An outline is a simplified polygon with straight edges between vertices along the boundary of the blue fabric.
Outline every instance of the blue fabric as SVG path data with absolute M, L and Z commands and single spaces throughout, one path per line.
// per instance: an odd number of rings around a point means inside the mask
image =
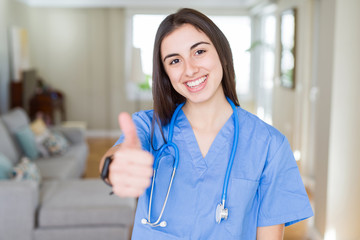
M 13 167 L 11 161 L 5 156 L 1 153 L 0 154 L 0 180 L 3 179 L 9 179 L 11 176 L 12 171 Z
M 206 156 L 203 158 L 191 127 L 184 113 L 180 111 L 175 125 L 173 142 L 177 144 L 180 154 L 179 165 L 162 219 L 168 222 L 165 228 L 159 227 L 155 228 L 141 224 L 141 218 L 148 218 L 148 208 L 150 192 L 150 188 L 139 198 L 132 237 L 134 239 L 256 239 L 256 227 L 283 224 L 287 226 L 312 216 L 313 214 L 296 162 L 287 140 L 279 131 L 242 109 L 238 107 L 239 125 L 239 141 L 229 181 L 227 200 L 225 206 L 229 212 L 228 219 L 217 224 L 215 220 L 216 205 L 220 203 L 225 174 L 231 151 L 234 133 L 234 121 L 232 115 L 217 135 Z M 151 222 L 158 218 L 164 201 L 172 170 L 173 158 L 170 154 L 162 156 L 155 181 Z M 133 115 L 133 119 L 137 127 L 137 131 L 144 150 L 156 153 L 150 145 L 151 123 L 154 111 L 143 111 Z M 159 128 L 155 129 L 154 148 L 158 149 L 163 143 Z M 169 129 L 166 125 L 164 133 L 167 139 Z M 121 136 L 116 144 L 121 143 L 125 136 Z
M 26 156 L 32 160 L 36 159 L 39 157 L 39 153 L 37 147 L 35 137 L 29 126 L 27 126 L 18 130 L 15 134 L 17 141 L 18 139 L 19 144 L 25 155 Z

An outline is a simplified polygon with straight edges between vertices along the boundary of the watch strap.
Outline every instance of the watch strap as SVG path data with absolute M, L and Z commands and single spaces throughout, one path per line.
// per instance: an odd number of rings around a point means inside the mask
M 106 157 L 104 161 L 103 167 L 100 175 L 102 180 L 108 185 L 112 187 L 112 186 L 108 178 L 109 176 L 109 167 L 113 159 L 113 158 L 112 154 L 111 156 Z

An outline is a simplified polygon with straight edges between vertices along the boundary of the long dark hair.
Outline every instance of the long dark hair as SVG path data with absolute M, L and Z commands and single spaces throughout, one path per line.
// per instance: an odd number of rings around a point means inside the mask
M 165 126 L 169 123 L 177 105 L 187 100 L 175 90 L 172 85 L 168 76 L 165 71 L 161 57 L 161 46 L 163 39 L 175 30 L 184 24 L 190 24 L 202 32 L 206 34 L 213 44 L 219 57 L 223 71 L 223 78 L 221 82 L 225 96 L 229 97 L 233 101 L 235 105 L 239 106 L 236 90 L 235 75 L 232 54 L 229 43 L 225 36 L 217 26 L 205 15 L 193 9 L 183 8 L 165 18 L 160 25 L 157 31 L 155 39 L 153 57 L 153 73 L 152 78 L 153 82 L 152 87 L 154 110 L 154 116 L 152 124 L 151 143 L 153 148 L 153 139 L 155 122 L 157 122 L 160 128 L 164 142 L 166 142 L 161 126 Z

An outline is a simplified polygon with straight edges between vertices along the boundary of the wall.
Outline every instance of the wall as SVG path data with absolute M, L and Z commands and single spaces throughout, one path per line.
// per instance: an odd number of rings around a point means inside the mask
M 334 27 L 335 31 L 334 48 L 334 53 L 331 110 L 329 149 L 328 187 L 327 198 L 328 202 L 327 209 L 326 227 L 327 233 L 334 231 L 337 240 L 351 240 L 360 239 L 360 231 L 359 227 L 360 217 L 360 189 L 358 185 L 360 178 L 359 172 L 360 166 L 359 155 L 360 143 L 359 139 L 360 133 L 359 122 L 360 124 L 360 94 L 359 96 L 360 84 L 359 80 L 360 72 L 359 64 L 360 62 L 360 28 L 357 26 L 360 21 L 360 16 L 358 13 L 360 9 L 360 2 L 356 0 L 336 0 L 335 11 L 335 22 Z
M 31 65 L 37 69 L 39 75 L 51 86 L 64 92 L 66 96 L 66 110 L 68 120 L 87 122 L 88 128 L 92 130 L 118 130 L 117 115 L 121 111 L 135 112 L 135 102 L 127 100 L 125 90 L 124 64 L 126 60 L 125 51 L 125 10 L 119 8 L 109 9 L 79 8 L 73 9 L 65 8 L 61 9 L 43 8 L 32 8 L 15 1 L 8 0 L 1 1 L 0 8 L 0 62 L 0 112 L 7 112 L 9 104 L 9 86 L 10 76 L 8 56 L 9 47 L 7 43 L 7 28 L 12 25 L 27 28 L 29 35 Z M 141 102 L 141 108 L 151 108 L 151 102 Z
M 288 139 L 293 150 L 299 150 L 302 154 L 300 165 L 303 166 L 309 165 L 308 160 L 309 159 L 306 155 L 306 144 L 303 140 L 308 138 L 309 104 L 309 90 L 311 86 L 311 75 L 312 71 L 311 67 L 312 47 L 312 15 L 313 1 L 309 0 L 278 0 L 277 25 L 277 36 L 280 36 L 280 15 L 283 11 L 293 7 L 297 9 L 296 52 L 295 89 L 289 89 L 285 88 L 280 85 L 280 50 L 276 51 L 275 81 L 273 92 L 273 110 L 272 114 L 273 118 L 273 125 L 281 131 Z M 276 49 L 280 49 L 280 42 L 278 37 Z
M 335 0 L 319 0 L 319 41 L 317 47 L 318 55 L 317 82 L 317 86 L 319 90 L 315 108 L 315 133 L 314 150 L 315 167 L 316 171 L 315 178 L 316 185 L 315 190 L 315 226 L 318 232 L 322 235 L 324 235 L 326 228 L 326 223 L 327 199 L 329 146 L 331 107 L 331 97 L 333 73 L 332 68 L 333 70 L 334 48 L 334 41 L 335 31 L 334 33 Z
M 320 0 L 319 37 L 318 79 L 319 93 L 316 109 L 315 155 L 316 165 L 315 228 L 325 240 L 354 240 L 360 238 L 360 230 L 358 226 L 360 219 L 360 190 L 358 186 L 360 179 L 358 172 L 360 167 L 358 151 L 360 144 L 359 138 L 360 132 L 358 125 L 360 121 L 360 110 L 359 106 L 360 98 L 358 93 L 360 88 L 359 80 L 360 70 L 358 66 L 360 59 L 360 48 L 358 43 L 360 39 L 360 30 L 356 25 L 360 20 L 358 13 L 360 9 L 360 2 L 353 0 Z
M 10 66 L 11 68 L 10 59 L 10 54 L 9 50 L 10 46 L 8 33 L 11 26 L 27 27 L 28 19 L 27 11 L 27 7 L 22 4 L 15 1 L 9 0 L 2 0 L 0 3 L 0 113 L 8 112 L 10 98 L 9 91 L 10 87 L 11 75 Z
M 134 112 L 135 104 L 126 99 L 124 74 L 125 48 L 125 13 L 123 9 L 64 9 L 30 8 L 31 59 L 40 76 L 53 87 L 62 91 L 66 94 L 66 108 L 68 119 L 78 121 L 86 121 L 89 129 L 95 130 L 118 129 L 117 114 L 121 111 Z M 144 107 L 149 107 L 147 103 Z
M 8 100 L 9 96 L 8 95 L 9 73 L 8 52 L 7 31 L 7 15 L 8 5 L 7 1 L 0 1 L 0 113 L 5 113 L 8 109 Z

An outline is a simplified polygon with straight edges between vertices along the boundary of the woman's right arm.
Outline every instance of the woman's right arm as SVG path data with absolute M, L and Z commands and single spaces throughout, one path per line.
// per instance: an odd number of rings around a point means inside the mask
M 101 172 L 106 157 L 112 156 L 112 161 L 109 167 L 109 174 L 108 181 L 112 186 L 114 194 L 115 194 L 121 197 L 139 197 L 149 187 L 153 171 L 153 156 L 148 152 L 142 149 L 139 138 L 138 138 L 135 125 L 132 120 L 130 115 L 126 113 L 121 113 L 119 116 L 119 121 L 120 127 L 125 136 L 124 142 L 114 146 L 105 153 L 100 162 L 100 172 Z

